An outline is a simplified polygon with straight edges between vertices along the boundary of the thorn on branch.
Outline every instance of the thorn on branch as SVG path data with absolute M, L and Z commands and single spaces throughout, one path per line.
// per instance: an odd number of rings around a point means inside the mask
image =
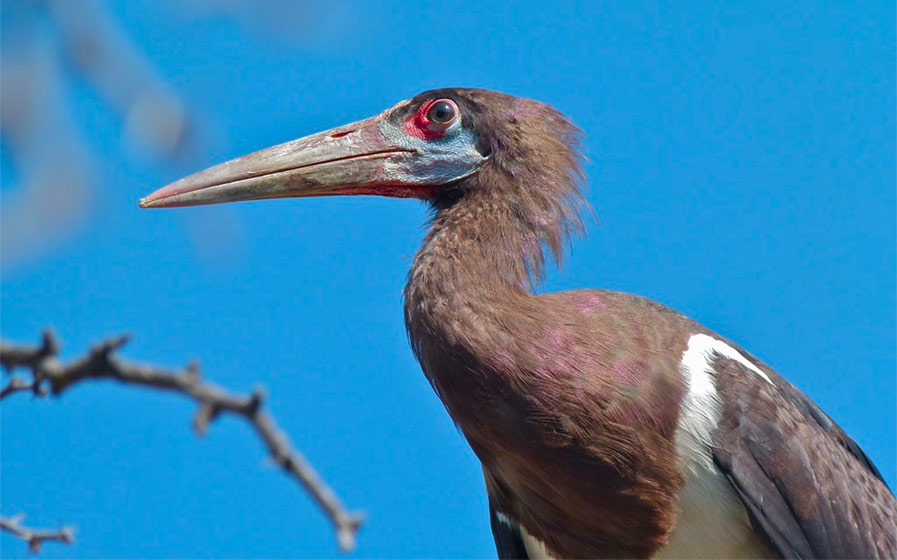
M 201 382 L 201 378 L 200 367 L 198 361 L 189 361 L 185 369 L 185 377 L 189 383 L 194 384 L 198 384 Z
M 100 369 L 100 370 L 110 368 L 112 354 L 124 346 L 130 339 L 130 335 L 126 334 L 118 337 L 109 339 L 93 346 L 90 351 L 85 368 Z
M 59 353 L 60 349 L 59 343 L 51 329 L 45 329 L 42 334 L 42 343 L 39 351 L 37 355 L 38 358 L 43 358 L 57 355 Z
M 107 358 L 114 352 L 121 348 L 131 340 L 131 334 L 123 334 L 118 337 L 110 339 L 101 343 L 97 352 Z
M 357 533 L 364 520 L 364 516 L 360 514 L 349 514 L 337 521 L 337 537 L 339 546 L 342 551 L 347 552 L 353 550 L 355 546 Z
M 208 430 L 209 425 L 215 420 L 221 410 L 210 402 L 206 401 L 201 403 L 193 421 L 193 429 L 199 437 L 205 436 Z
M 261 407 L 265 397 L 264 390 L 260 387 L 256 387 L 250 397 L 249 403 L 247 409 L 247 413 L 251 416 L 255 416 Z

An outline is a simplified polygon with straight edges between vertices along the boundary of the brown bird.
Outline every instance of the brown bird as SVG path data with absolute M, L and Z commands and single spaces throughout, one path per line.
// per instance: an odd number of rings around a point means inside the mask
M 740 347 L 669 308 L 637 296 L 594 289 L 535 295 L 531 289 L 542 278 L 546 252 L 559 261 L 569 235 L 582 230 L 580 131 L 555 109 L 535 101 L 477 89 L 443 89 L 423 93 L 376 116 L 241 157 L 173 183 L 139 201 L 145 209 L 273 198 L 363 194 L 426 200 L 434 211 L 432 224 L 414 260 L 405 290 L 405 321 L 413 350 L 433 387 L 482 463 L 496 545 L 500 557 L 680 557 L 897 558 L 897 502 L 872 463 L 855 442 L 804 394 Z

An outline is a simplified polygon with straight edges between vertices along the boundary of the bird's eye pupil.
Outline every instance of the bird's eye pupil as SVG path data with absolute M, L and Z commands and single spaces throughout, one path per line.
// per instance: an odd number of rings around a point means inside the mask
M 432 123 L 442 125 L 452 124 L 456 116 L 456 109 L 454 105 L 447 101 L 439 101 L 433 104 L 428 113 L 428 118 Z

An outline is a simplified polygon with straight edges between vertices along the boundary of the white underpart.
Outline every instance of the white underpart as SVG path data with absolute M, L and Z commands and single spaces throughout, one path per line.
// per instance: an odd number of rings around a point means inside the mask
M 502 523 L 514 529 L 519 530 L 527 555 L 530 560 L 553 560 L 553 557 L 549 554 L 545 545 L 543 542 L 529 534 L 520 524 L 516 523 L 500 512 L 496 512 L 497 519 Z
M 745 509 L 726 478 L 712 462 L 712 436 L 721 416 L 722 404 L 715 388 L 714 358 L 721 357 L 738 362 L 770 384 L 770 378 L 735 349 L 724 342 L 705 334 L 696 334 L 691 336 L 681 362 L 681 371 L 687 385 L 676 434 L 677 448 L 687 480 L 679 497 L 679 514 L 676 527 L 667 545 L 657 552 L 655 558 L 767 558 L 775 555 L 752 529 Z

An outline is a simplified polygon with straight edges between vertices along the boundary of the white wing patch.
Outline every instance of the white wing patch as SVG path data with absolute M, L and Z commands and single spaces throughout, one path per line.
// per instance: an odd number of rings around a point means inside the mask
M 682 365 L 694 376 L 697 369 L 703 370 L 706 383 L 710 384 L 709 376 L 711 365 L 710 360 L 713 352 L 743 365 L 761 377 L 768 383 L 773 384 L 769 376 L 748 360 L 734 348 L 722 341 L 706 334 L 695 334 L 690 337 L 688 347 L 683 354 Z
M 519 530 L 527 555 L 530 560 L 554 560 L 554 557 L 549 554 L 545 545 L 542 541 L 529 534 L 523 526 L 514 522 L 501 512 L 496 512 L 496 516 L 499 521 L 513 529 Z
M 719 421 L 721 406 L 715 387 L 713 364 L 714 354 L 738 362 L 772 385 L 771 379 L 761 370 L 749 361 L 739 352 L 724 342 L 711 336 L 700 333 L 690 336 L 687 348 L 682 354 L 681 370 L 687 385 L 687 392 L 683 400 L 677 435 L 677 444 L 680 454 L 687 462 L 686 468 L 693 470 L 697 463 L 705 469 L 713 463 L 710 450 L 711 436 Z
M 712 461 L 712 435 L 720 420 L 722 405 L 716 390 L 713 363 L 714 356 L 718 355 L 739 363 L 772 385 L 771 379 L 734 348 L 722 341 L 705 334 L 696 334 L 691 336 L 681 362 L 681 372 L 687 385 L 676 434 L 676 444 L 686 478 L 686 482 L 679 496 L 679 514 L 676 527 L 667 545 L 658 551 L 656 558 L 757 558 L 770 557 L 773 553 L 752 529 L 744 507 L 726 479 Z

